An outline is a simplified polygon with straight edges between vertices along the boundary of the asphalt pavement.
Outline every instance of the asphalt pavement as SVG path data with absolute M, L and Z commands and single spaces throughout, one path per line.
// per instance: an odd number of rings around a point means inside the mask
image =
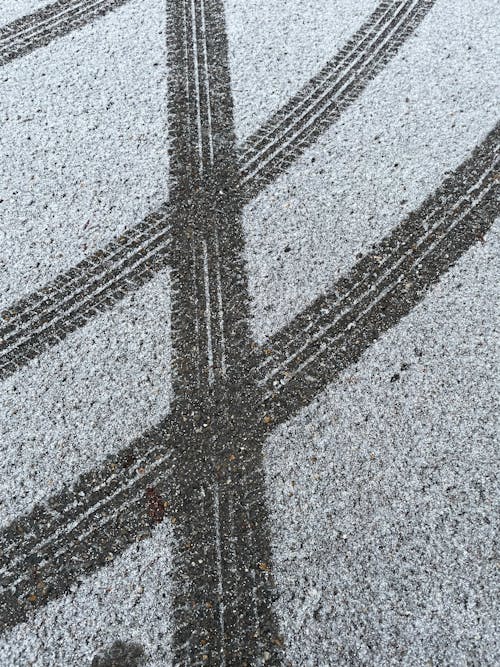
M 494 667 L 500 659 L 498 624 L 498 336 L 500 11 L 495 0 L 119 0 L 3 0 L 0 13 L 0 667 L 183 667 L 188 665 L 298 667 Z

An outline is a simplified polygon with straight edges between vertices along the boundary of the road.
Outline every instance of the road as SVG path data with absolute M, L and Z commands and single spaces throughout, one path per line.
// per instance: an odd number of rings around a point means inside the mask
M 321 0 L 317 3 L 250 0 L 17 0 L 0 9 L 1 164 L 0 209 L 0 411 L 1 420 L 0 664 L 7 666 L 160 667 L 166 665 L 288 666 L 495 665 L 499 647 L 495 626 L 497 485 L 499 164 L 497 3 L 492 0 Z

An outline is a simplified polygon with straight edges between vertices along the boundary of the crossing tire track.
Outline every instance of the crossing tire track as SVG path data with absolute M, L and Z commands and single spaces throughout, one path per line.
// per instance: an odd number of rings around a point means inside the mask
M 241 474 L 241 493 L 252 494 L 258 481 L 245 486 L 246 477 L 260 474 L 259 449 L 271 430 L 309 403 L 344 369 L 356 361 L 377 338 L 409 313 L 439 279 L 467 250 L 481 239 L 499 214 L 498 154 L 500 143 L 500 130 L 498 125 L 467 160 L 412 214 L 332 288 L 326 297 L 319 299 L 267 343 L 248 363 L 252 387 L 235 388 L 245 406 L 255 406 L 251 417 L 240 423 L 237 416 L 243 412 L 233 405 L 233 417 L 224 421 L 235 425 L 228 435 L 214 423 L 203 437 L 204 422 L 186 418 L 185 410 L 175 406 L 172 415 L 142 437 L 95 469 L 81 476 L 77 482 L 18 519 L 0 532 L 0 573 L 5 584 L 0 594 L 0 622 L 3 630 L 26 619 L 30 611 L 58 597 L 83 576 L 104 565 L 154 528 L 144 497 L 145 488 L 154 486 L 167 501 L 175 496 L 176 480 L 189 472 L 190 483 L 178 501 L 168 509 L 167 516 L 181 517 L 198 498 L 192 489 L 205 483 L 203 467 L 210 457 L 196 457 L 199 451 L 208 452 L 215 433 L 221 433 L 225 461 L 244 441 L 251 456 L 244 466 L 237 460 L 234 471 L 226 464 L 226 475 Z M 368 301 L 359 299 L 378 278 L 381 266 L 396 267 L 399 272 L 390 279 L 396 288 L 372 295 Z M 341 328 L 332 332 L 344 312 L 340 304 L 347 293 L 358 299 Z M 408 244 L 415 245 L 415 239 L 423 241 L 421 253 L 407 253 Z M 82 556 L 69 570 L 66 565 L 74 549 Z M 425 227 L 431 220 L 441 220 L 430 238 Z M 81 551 L 81 529 L 86 525 L 85 550 Z M 189 624 L 176 626 L 180 641 Z M 111 527 L 108 538 L 101 535 L 103 524 Z M 253 537 L 247 535 L 248 549 L 254 554 Z M 284 384 L 273 380 L 284 377 L 290 367 L 290 376 Z M 44 561 L 40 561 L 36 551 L 42 544 Z M 37 586 L 43 574 L 50 586 Z M 410 286 L 401 283 L 405 276 L 413 278 Z M 226 531 L 234 523 L 232 519 L 224 524 Z M 252 515 L 254 506 L 250 503 L 246 510 Z M 256 551 L 265 552 L 261 542 Z M 232 513 L 228 503 L 224 512 Z
M 250 348 L 248 321 L 249 303 L 243 253 L 242 205 L 237 186 L 237 156 L 223 4 L 220 0 L 176 0 L 170 4 L 167 35 L 170 73 L 169 111 L 172 153 L 169 192 L 182 213 L 172 230 L 172 327 L 174 392 L 184 412 L 184 419 L 190 434 L 188 447 L 182 447 L 172 459 L 170 479 L 174 525 L 173 568 L 174 663 L 184 665 L 213 664 L 256 664 L 264 653 L 269 653 L 275 665 L 281 664 L 281 652 L 273 643 L 278 629 L 271 603 L 272 575 L 257 577 L 256 562 L 270 560 L 270 544 L 262 473 L 261 441 L 251 442 L 243 427 L 245 406 L 238 407 L 241 399 L 242 358 L 246 361 Z M 252 508 L 246 505 L 251 493 L 261 499 L 261 510 L 254 513 L 256 538 L 249 542 L 243 519 Z M 263 631 L 254 637 L 248 633 L 258 623 Z

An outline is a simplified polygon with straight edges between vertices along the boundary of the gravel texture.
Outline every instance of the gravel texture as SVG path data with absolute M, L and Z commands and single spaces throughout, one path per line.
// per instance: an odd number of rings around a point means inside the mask
M 0 162 L 10 167 L 3 173 L 0 185 L 0 308 L 8 306 L 17 298 L 41 286 L 140 220 L 168 198 L 168 141 L 166 103 L 165 12 L 163 0 L 152 0 L 147 2 L 130 2 L 104 17 L 52 42 L 47 46 L 4 66 L 0 72 L 2 103 L 0 107 Z
M 454 665 L 496 665 L 499 648 L 496 621 L 498 615 L 495 531 L 499 508 L 497 480 L 498 458 L 496 441 L 499 400 L 496 385 L 498 362 L 498 312 L 497 259 L 500 248 L 500 228 L 498 224 L 483 244 L 471 250 L 424 302 L 380 340 L 319 399 L 269 438 L 266 447 L 268 493 L 273 515 L 274 555 L 280 592 L 278 606 L 292 666 L 346 665 Z

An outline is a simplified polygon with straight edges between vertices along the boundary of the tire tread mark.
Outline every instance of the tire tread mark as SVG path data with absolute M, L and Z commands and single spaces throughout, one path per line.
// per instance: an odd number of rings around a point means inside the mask
M 245 202 L 249 201 L 288 168 L 320 136 L 363 91 L 368 84 L 396 54 L 401 46 L 412 34 L 433 6 L 435 0 L 408 0 L 381 3 L 362 27 L 332 61 L 280 110 L 261 128 L 247 139 L 241 151 L 241 187 Z
M 125 296 L 145 284 L 158 272 L 167 267 L 170 239 L 170 208 L 165 204 L 155 213 L 150 215 L 141 223 L 125 232 L 102 249 L 89 256 L 42 288 L 0 313 L 0 321 L 4 322 L 0 329 L 0 379 L 6 378 L 30 360 L 60 341 L 69 333 L 83 326 L 96 315 L 108 309 Z
M 96 19 L 105 15 L 130 0 L 60 0 L 41 8 L 37 11 L 13 21 L 0 29 L 0 66 L 8 63 L 17 58 L 28 54 L 36 49 L 47 45 L 53 40 L 79 28 Z
M 325 386 L 320 367 L 327 378 L 338 373 L 331 357 L 330 365 L 317 362 L 314 373 L 307 372 L 312 363 L 345 346 L 345 338 L 353 339 L 354 332 L 364 331 L 357 323 L 370 317 L 363 311 L 372 309 L 374 319 L 384 306 L 388 312 L 393 312 L 386 303 L 394 303 L 396 293 L 402 304 L 417 302 L 432 284 L 428 275 L 429 267 L 443 265 L 445 271 L 453 262 L 446 262 L 441 253 L 447 252 L 449 257 L 458 256 L 475 240 L 479 239 L 491 224 L 498 209 L 498 174 L 500 139 L 500 125 L 497 125 L 473 154 L 456 172 L 444 181 L 434 194 L 427 198 L 419 209 L 411 214 L 387 236 L 324 296 L 320 297 L 283 329 L 270 338 L 254 355 L 255 380 L 265 393 L 265 402 L 269 408 L 277 393 L 283 397 L 292 385 L 298 393 L 300 385 L 307 396 L 309 384 Z

